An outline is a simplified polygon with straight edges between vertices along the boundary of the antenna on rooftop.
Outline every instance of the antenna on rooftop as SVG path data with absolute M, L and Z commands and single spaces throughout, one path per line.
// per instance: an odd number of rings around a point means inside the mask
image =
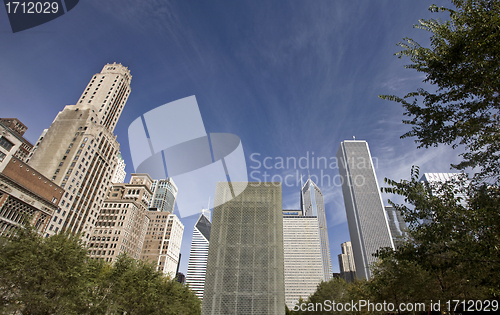
M 353 136 L 353 140 L 356 140 L 355 137 L 356 136 Z

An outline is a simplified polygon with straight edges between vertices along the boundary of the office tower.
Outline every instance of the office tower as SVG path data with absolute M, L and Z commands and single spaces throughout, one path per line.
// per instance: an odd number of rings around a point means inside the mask
M 281 183 L 276 182 L 272 183 L 266 182 L 255 183 L 239 182 L 219 182 L 217 184 L 212 217 L 212 225 L 202 308 L 202 315 L 227 314 L 285 314 L 284 264 L 282 202 Z M 244 191 L 236 197 L 233 191 Z
M 458 188 L 458 182 L 465 179 L 467 184 L 468 182 L 466 174 L 462 173 L 424 173 L 424 174 L 419 181 L 424 183 L 431 191 L 434 196 L 439 194 L 438 190 L 445 184 L 449 184 L 454 188 Z M 462 192 L 456 192 L 454 197 L 458 197 L 462 198 L 462 205 L 465 201 L 466 197 Z
M 323 272 L 324 273 L 323 280 L 328 281 L 332 279 L 332 268 L 327 226 L 323 196 L 317 185 L 309 178 L 303 186 L 301 190 L 301 204 L 302 210 L 305 216 L 317 216 L 319 231 L 321 245 Z
M 340 276 L 347 282 L 353 282 L 355 279 L 355 274 L 356 270 L 354 260 L 352 249 L 351 242 L 345 242 L 341 244 L 342 254 L 338 255 L 340 271 Z
M 151 196 L 151 192 L 150 188 L 152 180 L 148 174 L 131 174 L 130 184 L 118 183 L 113 184 L 108 196 L 105 200 L 96 219 L 96 224 L 89 242 L 89 255 L 94 259 L 101 259 L 113 263 L 120 254 L 125 253 L 138 260 L 143 246 L 146 232 L 150 219 L 147 215 L 148 204 Z
M 373 255 L 377 250 L 383 247 L 394 247 L 387 220 L 374 167 L 368 145 L 366 141 L 353 141 L 345 141 L 341 143 L 337 153 L 340 174 L 342 179 L 342 188 L 348 223 L 356 270 L 356 277 L 368 279 L 371 277 L 369 266 L 377 260 Z
M 41 233 L 46 227 L 54 225 L 50 221 L 52 214 L 60 212 L 59 203 L 64 192 L 62 188 L 54 184 L 50 180 L 28 165 L 21 159 L 17 157 L 19 152 L 25 143 L 21 135 L 13 130 L 3 125 L 3 121 L 0 121 L 0 235 L 11 235 L 16 229 L 29 221 Z
M 397 248 L 403 244 L 407 235 L 408 229 L 401 212 L 397 210 L 392 206 L 385 206 L 385 210 L 387 217 L 391 234 L 395 248 Z
M 154 208 L 160 211 L 173 213 L 174 211 L 175 202 L 177 195 L 178 189 L 172 178 L 166 178 L 168 179 L 154 180 L 152 186 L 153 195 L 150 201 L 149 207 Z
M 144 244 L 141 255 L 141 259 L 153 263 L 157 266 L 157 270 L 161 271 L 172 278 L 175 278 L 177 267 L 180 257 L 180 252 L 183 234 L 184 226 L 176 215 L 163 211 L 158 210 L 154 208 L 150 208 L 147 213 L 150 220 L 146 233 Z
M 92 231 L 100 208 L 110 189 L 112 176 L 116 166 L 117 161 L 116 157 L 119 151 L 119 145 L 113 132 L 130 92 L 130 71 L 120 64 L 106 64 L 101 72 L 93 76 L 85 89 L 76 105 L 67 105 L 56 117 L 44 136 L 37 142 L 36 149 L 30 159 L 29 164 L 53 182 L 66 190 L 60 204 L 64 214 L 60 216 L 56 228 L 82 234 L 83 239 L 88 241 Z
M 201 299 L 203 299 L 203 293 L 206 271 L 209 246 L 211 226 L 211 223 L 209 219 L 209 210 L 202 210 L 193 230 L 192 240 L 186 278 L 186 282 L 194 293 Z
M 0 127 L 21 142 L 19 146 L 14 152 L 14 156 L 23 162 L 27 162 L 26 159 L 28 158 L 29 154 L 33 148 L 33 145 L 27 140 L 23 136 L 28 128 L 20 121 L 16 118 L 0 118 Z M 0 161 L 2 158 L 2 153 L 0 153 Z
M 315 216 L 302 216 L 302 210 L 283 210 L 283 232 L 284 254 L 285 297 L 286 303 L 289 309 L 293 309 L 300 297 L 305 299 L 316 291 L 318 285 L 324 278 L 323 261 L 320 238 L 320 231 L 318 228 L 318 218 Z
M 115 168 L 115 169 L 111 182 L 114 183 L 123 183 L 125 179 L 126 175 L 125 168 L 126 165 L 124 160 L 120 152 L 119 151 L 116 158 L 117 162 Z

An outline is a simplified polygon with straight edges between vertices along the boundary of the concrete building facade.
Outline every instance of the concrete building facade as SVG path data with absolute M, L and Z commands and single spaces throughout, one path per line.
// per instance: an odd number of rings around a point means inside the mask
M 340 271 L 340 276 L 347 282 L 354 282 L 356 275 L 356 269 L 354 261 L 354 257 L 353 255 L 351 242 L 345 242 L 341 244 L 342 254 L 339 254 L 338 256 Z
M 180 252 L 184 228 L 184 226 L 176 215 L 168 212 L 158 210 L 154 208 L 150 208 L 147 213 L 150 220 L 146 231 L 144 245 L 140 258 L 153 263 L 157 266 L 157 270 L 161 271 L 172 278 L 176 277 L 176 272 L 180 257 Z
M 12 129 L 7 127 L 0 120 L 0 235 L 8 235 L 15 231 L 15 229 L 29 222 L 40 232 L 54 225 L 50 221 L 53 214 L 57 214 L 62 211 L 58 206 L 61 199 L 64 193 L 64 189 L 50 181 L 50 180 L 28 165 L 18 156 L 25 142 L 21 135 Z M 16 123 L 26 130 L 26 127 L 16 119 L 9 119 L 11 122 Z
M 132 174 L 131 179 L 129 184 L 119 183 L 114 184 L 100 209 L 92 235 L 88 243 L 90 256 L 94 259 L 101 259 L 110 262 L 114 262 L 121 253 L 126 253 L 135 259 L 139 259 L 143 247 L 147 229 L 150 219 L 147 215 L 148 204 L 152 194 L 150 189 L 152 181 L 148 174 Z
M 66 190 L 60 204 L 64 214 L 58 217 L 56 229 L 61 230 L 68 230 L 74 233 L 82 233 L 84 240 L 88 241 L 92 233 L 100 208 L 108 194 L 111 184 L 112 177 L 116 167 L 119 145 L 113 132 L 119 117 L 129 96 L 131 76 L 127 67 L 115 63 L 105 65 L 101 72 L 94 75 L 85 89 L 76 105 L 68 105 L 59 113 L 44 135 L 39 140 L 28 163 L 53 182 Z M 47 231 L 50 235 L 54 231 Z

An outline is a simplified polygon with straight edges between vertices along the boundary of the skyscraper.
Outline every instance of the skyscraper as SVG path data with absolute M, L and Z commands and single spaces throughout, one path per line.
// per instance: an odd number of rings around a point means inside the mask
M 186 283 L 188 283 L 193 292 L 201 299 L 203 299 L 203 294 L 205 279 L 209 246 L 211 226 L 211 223 L 209 219 L 209 210 L 202 210 L 202 211 L 194 227 L 187 273 L 186 278 Z
M 351 141 L 345 141 L 341 143 L 337 153 L 337 157 L 339 162 L 339 172 L 342 178 L 342 188 L 348 223 L 356 270 L 357 277 L 368 279 L 371 277 L 369 266 L 377 260 L 373 255 L 380 247 L 394 247 L 378 184 L 372 159 L 367 142 L 353 140 Z
M 149 207 L 154 208 L 160 211 L 173 213 L 174 211 L 175 202 L 177 195 L 178 189 L 172 178 L 166 178 L 168 179 L 154 180 L 151 188 L 153 192 L 153 195 L 150 201 Z
M 283 210 L 283 235 L 284 249 L 285 295 L 286 303 L 289 309 L 293 309 L 300 297 L 305 299 L 316 291 L 318 285 L 324 278 L 323 261 L 321 249 L 320 235 L 320 231 L 318 227 L 318 218 L 315 216 L 302 216 L 302 210 Z
M 400 211 L 396 210 L 393 206 L 386 206 L 385 209 L 387 216 L 392 238 L 396 249 L 401 245 L 402 245 L 405 240 L 406 236 L 407 236 L 408 228 Z
M 340 271 L 340 276 L 348 282 L 353 282 L 355 278 L 356 267 L 355 266 L 351 242 L 345 242 L 341 244 L 342 254 L 338 255 Z
M 85 240 L 89 240 L 99 209 L 107 195 L 111 185 L 111 181 L 117 161 L 116 157 L 119 151 L 119 145 L 113 132 L 119 117 L 129 96 L 131 76 L 126 66 L 114 63 L 105 65 L 101 72 L 94 75 L 85 89 L 76 105 L 68 105 L 58 114 L 45 135 L 37 142 L 36 149 L 30 159 L 29 164 L 55 183 L 66 190 L 60 204 L 62 211 L 58 216 L 56 228 L 82 234 Z
M 302 210 L 305 216 L 317 216 L 322 257 L 323 273 L 323 280 L 328 281 L 332 279 L 332 268 L 327 226 L 324 202 L 322 192 L 315 183 L 309 178 L 303 186 L 301 190 L 301 204 Z
M 227 314 L 285 314 L 284 264 L 282 202 L 281 183 L 218 182 L 216 189 L 212 224 L 202 310 L 202 315 Z M 234 191 L 244 191 L 235 197 Z

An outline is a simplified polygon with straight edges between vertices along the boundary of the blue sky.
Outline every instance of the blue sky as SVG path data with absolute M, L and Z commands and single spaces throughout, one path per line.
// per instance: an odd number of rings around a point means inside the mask
M 241 138 L 248 166 L 257 166 L 250 158 L 251 153 L 261 161 L 265 158 L 314 156 L 330 158 L 335 156 L 340 142 L 353 137 L 368 141 L 373 157 L 378 159 L 377 176 L 382 186 L 384 177 L 398 180 L 409 177 L 411 165 L 419 165 L 422 172 L 448 172 L 450 163 L 458 162 L 457 152 L 446 146 L 418 151 L 412 139 L 398 139 L 409 127 L 402 124 L 403 110 L 398 104 L 378 99 L 378 94 L 404 94 L 422 85 L 423 75 L 402 67 L 409 62 L 392 55 L 399 50 L 396 44 L 405 37 L 411 37 L 423 44 L 428 44 L 429 33 L 411 27 L 421 18 L 447 16 L 430 13 L 427 9 L 432 4 L 450 6 L 449 1 L 354 0 L 204 1 L 181 1 L 83 0 L 64 16 L 32 29 L 13 34 L 8 23 L 6 11 L 0 8 L 0 117 L 18 117 L 29 128 L 25 137 L 34 143 L 44 128 L 48 128 L 58 112 L 66 105 L 75 104 L 93 74 L 99 72 L 106 63 L 116 62 L 129 65 L 133 77 L 131 95 L 115 130 L 129 174 L 134 172 L 130 155 L 127 132 L 130 123 L 142 114 L 163 104 L 192 95 L 196 96 L 207 132 L 225 132 L 235 134 Z M 321 188 L 325 196 L 330 245 L 334 272 L 338 272 L 338 258 L 341 243 L 349 240 L 341 186 L 324 184 Z M 180 271 L 186 273 L 193 227 L 196 217 L 182 218 L 185 227 Z M 299 186 L 289 187 L 285 185 L 283 189 L 283 208 L 290 209 L 299 208 Z M 280 177 L 307 171 L 299 168 L 261 170 Z M 311 175 L 328 174 L 331 178 L 339 174 L 337 169 L 310 169 Z

